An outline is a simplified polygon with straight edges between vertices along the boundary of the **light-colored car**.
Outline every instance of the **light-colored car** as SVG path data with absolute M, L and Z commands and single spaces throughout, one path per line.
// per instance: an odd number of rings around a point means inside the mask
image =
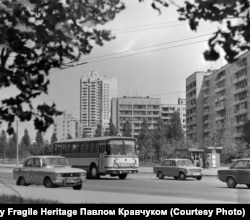
M 86 171 L 81 169 L 75 168 L 71 168 L 66 158 L 61 156 L 47 156 L 43 155 L 41 156 L 32 156 L 27 158 L 24 162 L 22 167 L 13 169 L 13 176 L 16 181 L 16 185 L 28 186 L 32 184 L 37 185 L 43 185 L 48 188 L 59 187 L 73 187 L 73 189 L 78 190 L 82 189 L 82 185 L 86 180 Z
M 229 188 L 234 188 L 238 185 L 236 184 L 245 184 L 249 189 L 250 187 L 250 158 L 246 158 L 242 159 L 234 160 L 233 164 L 231 165 L 229 169 L 218 170 L 217 172 L 219 180 L 226 183 Z
M 204 169 L 200 167 L 195 167 L 190 159 L 165 159 L 161 161 L 160 165 L 153 167 L 153 170 L 156 175 L 159 179 L 163 179 L 165 175 L 166 176 L 173 177 L 176 179 L 184 180 L 188 177 L 196 178 L 197 180 L 201 180 L 203 175 L 203 171 Z

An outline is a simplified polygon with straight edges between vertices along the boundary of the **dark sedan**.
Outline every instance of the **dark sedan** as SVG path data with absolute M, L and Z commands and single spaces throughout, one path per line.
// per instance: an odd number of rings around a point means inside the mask
M 232 165 L 231 165 L 229 169 L 218 170 L 218 177 L 220 181 L 225 182 L 229 188 L 234 188 L 238 185 L 236 184 L 245 184 L 249 189 L 250 187 L 250 158 L 246 158 L 242 159 L 239 159 L 234 161 Z

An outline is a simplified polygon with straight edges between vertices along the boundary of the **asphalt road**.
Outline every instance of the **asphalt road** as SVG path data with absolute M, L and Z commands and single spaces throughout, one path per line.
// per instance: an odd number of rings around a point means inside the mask
M 144 174 L 128 175 L 127 179 L 121 180 L 115 177 L 103 177 L 98 180 L 87 180 L 84 184 L 82 191 L 76 191 L 71 188 L 63 188 L 47 189 L 43 186 L 27 186 L 29 187 L 16 186 L 11 171 L 13 169 L 4 168 L 0 168 L 0 193 L 20 195 L 24 197 L 43 198 L 56 200 L 63 203 L 141 203 L 223 203 L 237 203 L 241 204 L 250 203 L 250 190 L 244 185 L 240 185 L 235 189 L 231 189 L 227 188 L 225 183 L 220 182 L 216 177 L 205 177 L 200 181 L 192 179 L 188 179 L 184 181 L 176 180 L 172 178 L 167 178 L 160 180 L 153 174 Z

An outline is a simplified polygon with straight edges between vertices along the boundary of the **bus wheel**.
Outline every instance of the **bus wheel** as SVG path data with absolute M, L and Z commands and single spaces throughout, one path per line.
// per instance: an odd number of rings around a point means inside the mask
M 127 175 L 128 174 L 122 174 L 118 175 L 119 179 L 126 179 Z
M 99 177 L 98 171 L 96 165 L 94 164 L 93 163 L 90 167 L 90 178 L 93 179 L 98 179 Z

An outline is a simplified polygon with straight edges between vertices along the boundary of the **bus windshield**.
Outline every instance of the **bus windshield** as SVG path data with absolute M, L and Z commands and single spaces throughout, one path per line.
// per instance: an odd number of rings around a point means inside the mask
M 110 140 L 108 143 L 108 155 L 136 155 L 135 142 L 131 140 L 125 140 L 123 146 L 123 140 Z

